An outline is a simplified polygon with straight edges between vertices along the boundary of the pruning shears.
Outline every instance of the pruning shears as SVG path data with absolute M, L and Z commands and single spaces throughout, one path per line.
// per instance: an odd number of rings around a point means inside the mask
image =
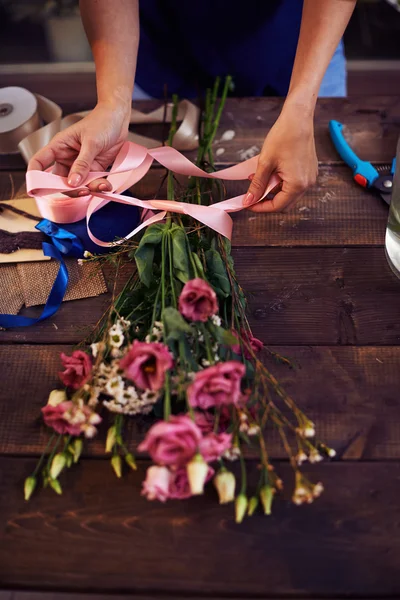
M 345 139 L 342 132 L 343 124 L 332 119 L 329 124 L 330 134 L 334 145 L 341 158 L 352 169 L 354 180 L 360 185 L 365 188 L 373 188 L 377 190 L 385 202 L 390 206 L 393 184 L 393 179 L 396 168 L 396 158 L 394 158 L 390 168 L 386 168 L 380 172 L 368 161 L 363 161 L 358 158 Z

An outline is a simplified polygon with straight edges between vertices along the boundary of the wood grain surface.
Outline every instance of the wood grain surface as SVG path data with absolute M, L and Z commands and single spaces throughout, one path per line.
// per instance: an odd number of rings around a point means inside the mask
M 316 144 L 321 163 L 318 181 L 291 213 L 257 217 L 246 211 L 235 216 L 234 256 L 238 277 L 248 296 L 250 321 L 255 332 L 271 349 L 291 359 L 293 369 L 277 363 L 265 352 L 265 362 L 316 425 L 319 436 L 337 450 L 339 459 L 306 469 L 314 481 L 322 479 L 327 490 L 315 505 L 296 508 L 289 503 L 291 472 L 275 432 L 268 433 L 270 451 L 287 484 L 283 498 L 276 499 L 273 516 L 248 518 L 240 528 L 234 524 L 232 506 L 219 507 L 212 487 L 204 497 L 186 502 L 150 503 L 139 495 L 147 459 L 139 459 L 139 471 L 116 481 L 105 453 L 103 433 L 84 452 L 82 464 L 60 478 L 65 494 L 60 498 L 48 489 L 35 494 L 28 505 L 23 501 L 22 485 L 49 437 L 40 421 L 40 408 L 58 382 L 59 351 L 69 351 L 89 333 L 110 301 L 110 294 L 90 299 L 64 303 L 56 316 L 31 328 L 0 331 L 0 590 L 0 600 L 87 600 L 132 597 L 142 600 L 206 598 L 210 600 L 335 600 L 393 598 L 400 597 L 400 502 L 400 284 L 386 264 L 383 244 L 388 210 L 378 196 L 356 185 L 335 152 L 327 131 L 330 118 L 344 122 L 346 135 L 359 156 L 381 167 L 392 160 L 400 130 L 400 103 L 398 97 L 372 97 L 318 101 L 316 116 Z M 235 163 L 258 150 L 283 105 L 280 99 L 230 99 L 214 146 L 218 152 L 218 167 Z M 27 81 L 39 92 L 61 101 L 67 113 L 93 106 L 93 89 L 87 79 L 77 103 L 75 90 L 65 91 L 65 77 L 57 90 L 42 77 Z M 0 200 L 8 197 L 24 183 L 23 163 L 12 157 L 0 156 Z M 133 190 L 141 198 L 154 197 L 165 171 L 156 167 Z M 150 423 L 144 420 L 129 425 L 126 435 L 133 450 Z M 258 470 L 254 450 L 248 449 L 249 493 L 255 485 Z M 227 184 L 227 194 L 232 196 L 246 191 L 247 182 Z M 113 281 L 113 269 L 104 268 L 110 289 Z M 161 103 L 151 102 L 138 106 L 147 112 Z M 142 132 L 161 137 L 161 129 L 152 127 Z M 118 284 L 123 285 L 130 267 L 124 267 Z M 22 314 L 38 315 L 38 307 Z M 223 134 L 228 131 L 235 133 L 230 141 Z
M 0 458 L 0 580 L 3 586 L 14 587 L 105 592 L 187 594 L 237 596 L 244 598 L 343 596 L 350 597 L 381 595 L 396 597 L 400 594 L 400 582 L 398 574 L 400 539 L 400 505 L 398 501 L 400 489 L 400 464 L 396 462 L 334 464 L 315 467 L 308 474 L 315 480 L 324 478 L 327 492 L 312 506 L 294 507 L 281 498 L 276 499 L 273 517 L 257 515 L 238 526 L 232 520 L 233 506 L 218 506 L 214 489 L 209 489 L 205 496 L 182 503 L 173 500 L 164 505 L 147 501 L 139 494 L 145 466 L 141 462 L 137 472 L 117 481 L 108 464 L 101 460 L 85 460 L 64 484 L 65 492 L 60 498 L 48 489 L 32 498 L 29 504 L 24 503 L 20 489 L 21 482 L 34 466 L 31 459 Z M 258 470 L 249 462 L 249 490 L 255 485 Z M 283 477 L 290 480 L 290 467 L 282 464 L 279 470 Z M 289 483 L 285 498 L 291 493 Z
M 400 459 L 400 422 L 398 384 L 400 368 L 400 347 L 323 347 L 291 346 L 270 348 L 288 358 L 293 364 L 293 368 L 278 364 L 273 359 L 264 357 L 268 366 L 284 387 L 316 424 L 319 437 L 335 448 L 340 454 L 360 436 L 365 436 L 365 442 L 357 455 L 350 453 L 349 458 L 366 459 Z M 61 351 L 70 352 L 73 347 L 50 345 L 13 346 L 3 345 L 0 349 L 0 363 L 2 367 L 2 376 L 8 386 L 0 386 L 0 454 L 38 455 L 42 452 L 50 435 L 41 424 L 40 409 L 46 403 L 49 391 L 61 386 L 57 374 L 61 367 L 59 355 Z M 125 437 L 129 442 L 130 448 L 134 449 L 152 420 L 131 421 Z M 275 431 L 268 430 L 268 448 L 273 458 L 285 458 L 286 454 Z M 104 456 L 104 431 L 85 448 L 85 455 Z M 248 452 L 249 456 L 258 456 L 257 452 L 250 448 Z

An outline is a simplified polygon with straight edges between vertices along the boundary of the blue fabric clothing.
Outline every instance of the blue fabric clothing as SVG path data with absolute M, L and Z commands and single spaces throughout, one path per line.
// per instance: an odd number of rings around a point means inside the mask
M 343 39 L 339 45 L 328 67 L 320 87 L 319 96 L 322 97 L 347 97 L 347 76 L 346 61 L 344 49 Z
M 113 242 L 118 238 L 122 238 L 129 234 L 140 222 L 140 213 L 138 208 L 134 206 L 115 202 L 110 202 L 98 211 L 94 213 L 90 221 L 90 227 L 93 234 L 99 239 L 105 242 Z M 109 252 L 110 248 L 100 246 L 94 243 L 89 237 L 87 231 L 86 219 L 74 223 L 68 224 L 63 224 L 62 228 L 76 235 L 82 243 L 84 249 L 95 254 L 103 254 Z M 128 191 L 122 194 L 129 196 L 133 195 Z
M 211 86 L 216 76 L 232 75 L 235 87 L 233 95 L 240 96 L 287 95 L 300 29 L 303 1 L 299 0 L 208 0 L 144 0 L 140 5 L 141 35 L 136 76 L 137 85 L 151 97 L 163 98 L 165 83 L 169 93 L 176 93 L 181 97 L 196 97 L 206 88 Z M 345 95 L 345 61 L 341 42 L 321 87 L 323 95 Z

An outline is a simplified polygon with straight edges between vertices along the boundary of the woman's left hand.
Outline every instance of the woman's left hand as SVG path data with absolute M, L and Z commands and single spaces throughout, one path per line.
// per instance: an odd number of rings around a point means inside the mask
M 314 137 L 313 116 L 312 110 L 303 112 L 299 105 L 291 105 L 287 100 L 278 119 L 266 137 L 259 159 L 256 172 L 252 178 L 250 187 L 244 201 L 244 206 L 255 212 L 281 212 L 289 210 L 301 197 L 305 192 L 307 188 L 315 184 L 318 172 L 318 162 L 316 154 Z M 268 199 L 258 202 L 265 192 L 269 180 L 272 174 L 277 174 L 282 181 L 282 188 L 273 199 Z

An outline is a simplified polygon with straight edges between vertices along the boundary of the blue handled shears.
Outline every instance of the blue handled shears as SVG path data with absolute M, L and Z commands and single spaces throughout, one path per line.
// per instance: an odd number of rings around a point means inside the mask
M 336 149 L 343 160 L 353 171 L 353 178 L 357 183 L 366 188 L 373 188 L 377 190 L 385 202 L 390 205 L 393 185 L 393 179 L 396 167 L 396 158 L 393 159 L 390 169 L 385 170 L 389 172 L 380 172 L 369 162 L 360 160 L 351 148 L 345 139 L 342 132 L 343 126 L 344 125 L 332 119 L 329 124 L 330 134 Z

